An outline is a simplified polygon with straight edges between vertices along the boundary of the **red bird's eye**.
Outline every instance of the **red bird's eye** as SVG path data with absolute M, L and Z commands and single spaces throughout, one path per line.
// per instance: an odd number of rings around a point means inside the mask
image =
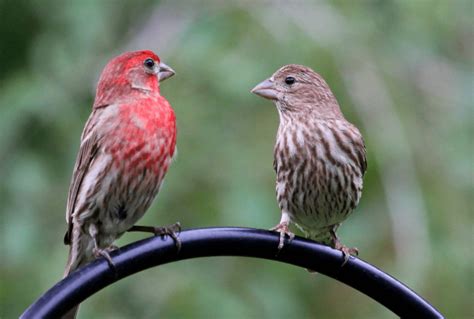
M 154 65 L 155 65 L 155 61 L 153 59 L 149 58 L 147 58 L 144 62 L 144 64 L 147 68 L 152 69 L 153 69 Z

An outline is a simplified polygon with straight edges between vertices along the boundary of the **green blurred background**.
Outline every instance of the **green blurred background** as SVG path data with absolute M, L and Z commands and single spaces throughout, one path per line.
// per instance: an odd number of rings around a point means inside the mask
M 243 226 L 269 229 L 280 220 L 275 198 L 272 153 L 278 118 L 273 104 L 248 92 L 252 87 L 286 63 L 309 64 L 325 78 L 336 95 L 347 118 L 362 130 L 367 144 L 369 165 L 362 202 L 340 231 L 344 243 L 360 248 L 360 257 L 395 276 L 430 301 L 449 318 L 473 318 L 473 142 L 473 1 L 402 0 L 398 1 L 159 1 L 0 1 L 0 145 L 1 255 L 0 318 L 16 318 L 32 301 L 61 278 L 68 248 L 61 243 L 66 226 L 64 216 L 67 192 L 82 129 L 90 111 L 99 74 L 108 59 L 126 50 L 153 49 L 178 73 L 162 85 L 162 92 L 177 112 L 179 156 L 169 171 L 160 195 L 140 224 L 169 224 L 179 220 L 185 228 L 212 226 Z M 292 266 L 260 260 L 227 257 L 191 260 L 158 267 L 118 282 L 83 302 L 80 318 L 394 318 L 386 309 L 354 290 L 320 274 L 314 275 Z M 140 234 L 126 234 L 117 242 L 121 246 L 144 237 Z

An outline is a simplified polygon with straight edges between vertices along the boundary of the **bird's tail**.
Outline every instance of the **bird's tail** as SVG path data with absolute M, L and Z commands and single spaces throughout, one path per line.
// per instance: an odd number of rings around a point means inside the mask
M 71 309 L 64 315 L 60 318 L 63 319 L 75 319 L 77 315 L 79 309 L 79 305 L 76 305 Z
M 75 270 L 84 265 L 91 259 L 87 257 L 86 252 L 81 249 L 81 243 L 71 243 L 69 246 L 69 251 L 68 258 L 65 269 L 64 273 L 63 278 L 67 277 L 70 274 Z
M 78 249 L 71 243 L 69 246 L 69 253 L 67 262 L 63 278 L 67 277 L 71 273 L 83 265 L 87 263 L 87 261 L 84 257 L 84 254 L 78 253 Z M 72 308 L 64 315 L 63 315 L 61 319 L 75 319 L 77 315 L 79 308 L 79 304 Z

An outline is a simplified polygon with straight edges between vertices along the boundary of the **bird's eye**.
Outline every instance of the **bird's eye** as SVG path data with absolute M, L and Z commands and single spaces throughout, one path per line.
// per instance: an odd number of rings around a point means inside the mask
M 288 85 L 292 85 L 296 81 L 294 77 L 290 76 L 289 76 L 285 78 L 285 83 Z
M 144 64 L 147 68 L 152 69 L 155 65 L 155 61 L 153 59 L 149 58 L 147 58 L 144 62 Z

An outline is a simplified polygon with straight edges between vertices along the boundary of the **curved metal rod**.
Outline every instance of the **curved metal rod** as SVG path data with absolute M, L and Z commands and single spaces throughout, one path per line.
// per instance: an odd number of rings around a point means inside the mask
M 103 288 L 123 278 L 148 268 L 176 261 L 200 257 L 223 256 L 241 256 L 267 259 L 286 263 L 314 270 L 349 285 L 377 301 L 401 317 L 432 318 L 444 318 L 441 314 L 426 301 L 400 282 L 371 265 L 352 256 L 342 268 L 343 257 L 341 252 L 302 238 L 296 237 L 277 254 L 279 234 L 270 231 L 247 228 L 204 228 L 187 230 L 180 233 L 182 248 L 177 256 L 174 241 L 169 238 L 153 237 L 138 241 L 112 252 L 111 256 L 117 271 L 110 268 L 106 260 L 101 258 L 74 272 L 46 292 L 22 314 L 21 318 L 56 318 L 67 312 L 71 308 Z

